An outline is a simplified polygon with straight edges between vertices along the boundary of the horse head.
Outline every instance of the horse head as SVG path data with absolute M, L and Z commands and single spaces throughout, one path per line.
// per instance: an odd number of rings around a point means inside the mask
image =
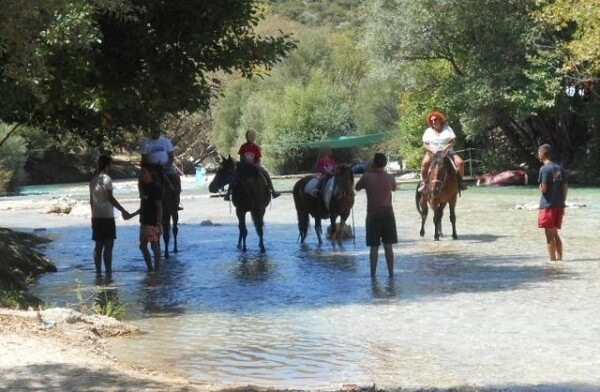
M 216 193 L 226 185 L 231 183 L 233 181 L 235 174 L 236 163 L 234 159 L 230 156 L 226 158 L 221 155 L 221 162 L 213 179 L 209 185 L 209 192 Z
M 429 183 L 432 188 L 432 195 L 437 196 L 441 191 L 447 178 L 449 165 L 451 165 L 449 156 L 447 151 L 437 151 L 433 157 L 433 161 L 431 167 L 429 175 Z
M 344 197 L 354 197 L 354 177 L 351 165 L 345 164 L 339 164 L 334 174 L 335 182 L 335 186 L 333 192 L 333 198 L 340 199 Z

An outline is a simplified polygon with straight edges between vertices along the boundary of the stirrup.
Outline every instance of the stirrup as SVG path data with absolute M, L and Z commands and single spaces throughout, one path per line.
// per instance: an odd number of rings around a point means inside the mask
M 273 190 L 271 193 L 271 195 L 273 199 L 278 198 L 281 194 L 282 193 Z

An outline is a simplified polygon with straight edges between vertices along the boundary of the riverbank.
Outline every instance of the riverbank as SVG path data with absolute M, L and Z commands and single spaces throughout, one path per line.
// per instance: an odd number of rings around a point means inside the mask
M 204 391 L 218 389 L 207 385 L 198 385 L 166 373 L 153 372 L 121 363 L 112 356 L 105 346 L 105 338 L 140 332 L 135 328 L 104 316 L 86 316 L 72 310 L 55 308 L 42 311 L 20 311 L 0 308 L 0 371 L 3 375 L 0 379 L 0 390 L 13 391 L 129 391 L 137 390 L 152 391 Z

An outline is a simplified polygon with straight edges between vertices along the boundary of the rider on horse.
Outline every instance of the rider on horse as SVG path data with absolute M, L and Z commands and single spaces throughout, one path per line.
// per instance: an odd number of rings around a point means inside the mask
M 315 170 L 317 174 L 314 179 L 307 183 L 306 192 L 316 198 L 321 197 L 321 190 L 323 187 L 325 182 L 332 177 L 335 173 L 337 166 L 335 159 L 331 155 L 331 149 L 325 148 L 321 150 L 321 154 L 318 158 L 315 165 Z
M 276 198 L 280 196 L 280 193 L 275 190 L 269 174 L 260 164 L 260 160 L 262 156 L 260 147 L 255 143 L 256 137 L 256 133 L 252 130 L 248 130 L 245 136 L 247 141 L 239 148 L 240 162 L 242 164 L 251 164 L 255 166 L 258 171 L 265 180 L 271 192 L 271 197 Z M 231 188 L 231 184 L 227 192 L 224 197 L 225 201 L 230 201 Z
M 141 160 L 141 165 L 153 165 L 160 166 L 168 179 L 176 198 L 176 203 L 178 210 L 184 209 L 180 205 L 181 181 L 179 173 L 174 165 L 174 147 L 169 139 L 161 135 L 159 128 L 155 126 L 150 131 L 150 138 L 143 140 L 140 146 Z
M 425 131 L 422 140 L 426 153 L 423 159 L 420 174 L 420 185 L 418 189 L 419 193 L 426 188 L 426 181 L 433 157 L 438 151 L 447 152 L 452 159 L 458 175 L 459 189 L 464 190 L 468 188 L 463 184 L 462 179 L 464 176 L 464 162 L 460 156 L 454 151 L 453 147 L 456 143 L 456 136 L 452 128 L 445 123 L 445 118 L 442 113 L 434 111 L 427 114 L 426 120 L 429 126 Z

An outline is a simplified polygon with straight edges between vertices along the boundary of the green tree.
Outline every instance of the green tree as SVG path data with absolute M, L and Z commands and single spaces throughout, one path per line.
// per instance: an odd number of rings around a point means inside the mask
M 373 48 L 379 72 L 395 75 L 402 80 L 401 111 L 402 116 L 399 129 L 403 134 L 413 128 L 414 116 L 404 116 L 405 112 L 421 112 L 422 117 L 430 109 L 439 109 L 448 114 L 450 123 L 470 141 L 483 140 L 482 135 L 498 128 L 510 143 L 521 162 L 527 162 L 534 168 L 539 164 L 534 155 L 537 145 L 543 141 L 553 144 L 566 164 L 573 163 L 576 157 L 585 150 L 590 140 L 589 117 L 580 115 L 585 109 L 578 94 L 568 94 L 568 82 L 560 71 L 566 58 L 558 51 L 548 51 L 569 35 L 538 24 L 532 16 L 538 8 L 537 1 L 505 0 L 428 0 L 417 2 L 405 0 L 376 0 L 368 9 L 367 44 Z M 415 135 L 408 135 L 408 139 L 417 145 Z
M 27 150 L 26 141 L 19 135 L 8 138 L 4 144 L 0 145 L 0 193 L 5 193 L 6 191 L 14 189 L 15 186 L 22 184 L 25 178 L 26 174 L 24 169 L 27 158 Z M 0 124 L 0 138 L 3 138 L 12 128 L 4 124 Z
M 163 119 L 166 115 L 184 111 L 192 112 L 207 108 L 219 82 L 211 77 L 215 71 L 237 72 L 245 78 L 268 70 L 295 45 L 286 35 L 261 37 L 253 32 L 261 17 L 255 0 L 224 0 L 216 2 L 177 0 L 166 2 L 150 2 L 139 0 L 81 0 L 69 2 L 6 1 L 0 7 L 0 26 L 7 34 L 0 43 L 0 72 L 6 76 L 0 79 L 0 90 L 7 99 L 0 106 L 0 120 L 9 123 L 22 123 L 36 126 L 57 137 L 71 134 L 88 144 L 98 145 L 120 143 L 124 134 Z M 12 23 L 16 14 L 19 24 Z
M 291 171 L 312 170 L 317 152 L 298 148 L 299 144 L 335 136 L 365 134 L 389 130 L 397 120 L 397 114 L 393 80 L 371 76 L 368 62 L 364 50 L 356 45 L 356 33 L 334 32 L 327 28 L 301 28 L 293 34 L 298 40 L 298 47 L 280 64 L 274 67 L 270 77 L 263 80 L 231 82 L 224 92 L 224 98 L 216 102 L 214 109 L 215 126 L 213 138 L 223 153 L 235 153 L 247 129 L 255 129 L 258 134 L 257 141 L 264 146 L 264 163 L 274 169 L 284 172 Z

